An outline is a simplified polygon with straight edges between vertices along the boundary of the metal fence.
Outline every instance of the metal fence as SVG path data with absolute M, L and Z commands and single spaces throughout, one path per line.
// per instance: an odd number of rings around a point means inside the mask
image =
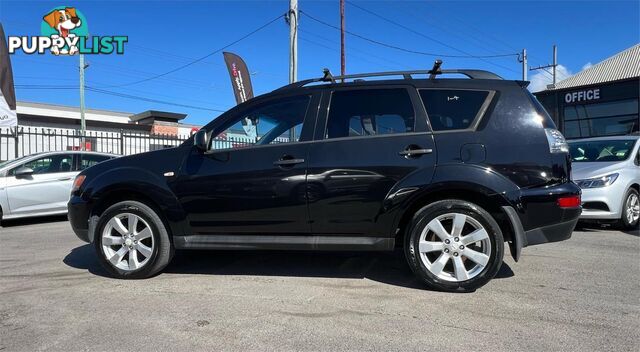
M 82 150 L 83 139 L 79 130 L 32 127 L 19 127 L 14 129 L 0 128 L 0 161 L 10 160 L 35 153 L 50 151 Z M 121 130 L 116 132 L 86 131 L 84 141 L 85 150 L 124 155 L 134 154 L 154 150 L 177 146 L 190 137 L 189 136 L 165 135 L 138 133 Z
M 83 139 L 79 130 L 35 127 L 19 127 L 14 129 L 0 128 L 0 161 L 12 160 L 27 155 L 40 152 L 54 151 L 81 150 Z M 169 135 L 138 133 L 122 130 L 115 132 L 93 131 L 86 131 L 84 141 L 85 150 L 124 155 L 128 155 L 177 146 L 190 137 L 185 135 Z M 231 149 L 247 147 L 256 143 L 260 138 L 252 138 L 236 134 L 222 134 L 213 140 L 211 145 L 213 149 Z M 278 137 L 271 143 L 288 143 L 288 138 Z

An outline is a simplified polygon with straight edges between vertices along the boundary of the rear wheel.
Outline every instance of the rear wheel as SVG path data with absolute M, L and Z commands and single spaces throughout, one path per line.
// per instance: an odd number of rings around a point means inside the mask
M 627 192 L 625 196 L 622 211 L 622 215 L 619 224 L 623 229 L 628 230 L 637 229 L 640 218 L 640 198 L 637 190 L 630 188 Z
M 126 279 L 134 279 L 150 277 L 162 270 L 169 262 L 173 253 L 171 242 L 163 222 L 152 208 L 142 203 L 134 201 L 125 201 L 114 204 L 100 215 L 96 227 L 94 244 L 102 264 L 114 277 Z
M 494 277 L 502 264 L 504 249 L 504 240 L 499 226 L 488 212 L 473 203 L 460 200 L 443 200 L 431 204 L 419 210 L 412 220 L 405 244 L 405 253 L 409 264 L 416 276 L 429 286 L 438 290 L 463 292 L 472 291 L 484 285 Z

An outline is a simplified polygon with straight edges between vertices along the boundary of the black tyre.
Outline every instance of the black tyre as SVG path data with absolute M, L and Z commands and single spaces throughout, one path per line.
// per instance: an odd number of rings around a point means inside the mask
M 173 247 L 165 225 L 153 209 L 143 203 L 135 201 L 124 201 L 112 205 L 101 214 L 96 224 L 96 229 L 94 241 L 95 248 L 101 263 L 113 277 L 125 279 L 138 279 L 151 277 L 166 267 L 173 255 Z
M 631 230 L 638 229 L 638 226 L 640 218 L 640 197 L 637 190 L 633 188 L 630 188 L 623 199 L 623 203 L 621 219 L 618 222 L 620 227 L 625 230 Z
M 473 291 L 487 283 L 495 276 L 502 264 L 504 252 L 504 239 L 498 224 L 489 213 L 477 205 L 466 201 L 453 199 L 435 202 L 418 210 L 410 223 L 404 244 L 406 257 L 410 267 L 418 278 L 432 288 L 443 291 L 462 292 Z

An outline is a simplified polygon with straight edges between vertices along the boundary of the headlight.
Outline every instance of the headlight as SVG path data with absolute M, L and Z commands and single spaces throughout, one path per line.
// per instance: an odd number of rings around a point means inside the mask
M 619 174 L 615 172 L 614 174 L 610 174 L 602 177 L 575 181 L 575 182 L 579 187 L 584 189 L 587 188 L 596 188 L 605 187 L 610 185 L 614 183 L 617 178 Z

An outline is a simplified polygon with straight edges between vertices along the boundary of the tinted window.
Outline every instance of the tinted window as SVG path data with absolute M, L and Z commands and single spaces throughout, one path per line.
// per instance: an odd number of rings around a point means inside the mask
M 111 159 L 111 157 L 107 156 L 100 155 L 86 154 L 81 155 L 80 170 L 84 170 L 92 166 L 104 161 Z
M 38 158 L 23 164 L 12 169 L 9 173 L 9 175 L 13 175 L 16 169 L 22 167 L 26 167 L 34 170 L 33 174 L 44 174 L 62 172 L 68 172 L 73 171 L 73 156 L 68 154 L 61 154 L 59 155 L 55 155 Z
M 622 161 L 627 159 L 632 152 L 635 141 L 633 140 L 608 140 L 604 141 L 594 141 L 572 142 L 569 143 L 571 157 L 573 162 L 609 162 Z
M 404 89 L 370 89 L 364 90 L 337 91 L 332 94 L 328 119 L 324 138 L 356 137 L 414 132 L 415 120 L 413 107 L 408 92 Z
M 264 104 L 239 114 L 236 118 L 228 122 L 228 126 L 225 130 L 214 137 L 211 142 L 211 149 L 216 150 L 223 149 L 247 147 L 255 145 L 262 145 L 295 142 L 299 141 L 301 131 L 310 98 L 309 96 L 298 97 L 281 99 Z
M 639 130 L 638 115 L 638 100 L 635 99 L 610 102 L 567 106 L 564 108 L 565 134 L 567 138 L 629 134 Z
M 458 90 L 441 90 L 423 89 L 418 91 L 424 103 L 433 131 L 466 129 L 470 127 L 474 121 L 487 97 L 490 92 L 484 91 Z

